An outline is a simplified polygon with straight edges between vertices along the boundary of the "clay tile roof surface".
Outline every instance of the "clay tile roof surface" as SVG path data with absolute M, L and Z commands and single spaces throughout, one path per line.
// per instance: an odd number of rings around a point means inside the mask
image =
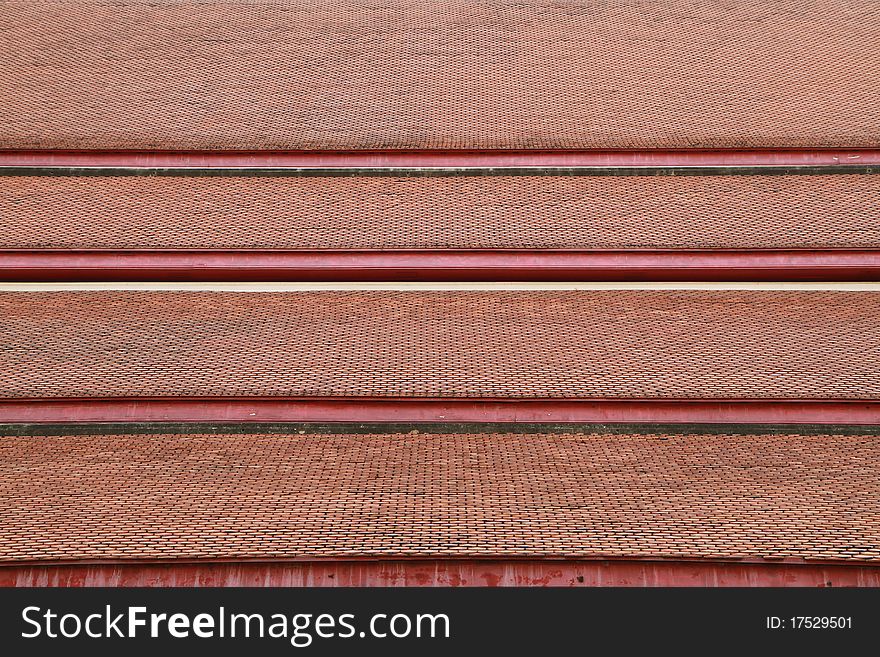
M 0 84 L 13 92 L 0 95 L 0 116 L 4 116 L 0 147 L 96 149 L 289 149 L 482 148 L 567 149 L 613 148 L 880 146 L 880 6 L 873 0 L 465 0 L 341 0 L 330 2 L 267 0 L 3 0 L 0 21 L 5 48 Z
M 573 434 L 337 435 L 118 435 L 3 437 L 0 447 L 0 561 L 73 560 L 408 557 L 647 557 L 699 559 L 880 561 L 880 439 L 872 435 Z
M 837 175 L 821 176 L 587 177 L 514 177 L 355 178 L 17 177 L 0 178 L 0 248 L 199 249 L 383 249 L 406 248 L 686 249 L 713 248 L 876 248 L 880 243 L 880 175 Z
M 0 292 L 0 398 L 207 396 L 537 398 L 880 399 L 880 295 L 871 292 L 653 291 L 489 291 L 215 292 Z

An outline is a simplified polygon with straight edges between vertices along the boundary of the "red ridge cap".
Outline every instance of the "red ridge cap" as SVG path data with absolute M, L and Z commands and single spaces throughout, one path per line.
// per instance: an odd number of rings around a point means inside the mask
M 458 168 L 559 168 L 582 167 L 609 168 L 692 167 L 833 167 L 849 165 L 867 166 L 880 164 L 880 149 L 868 148 L 755 148 L 745 149 L 611 150 L 374 150 L 352 151 L 181 151 L 93 150 L 85 151 L 63 150 L 0 150 L 0 167 L 92 168 L 253 169 L 309 169 Z
M 880 425 L 880 400 L 710 400 L 688 399 L 547 399 L 356 398 L 111 398 L 77 399 L 20 399 L 0 401 L 0 423 L 75 423 L 120 422 L 476 422 L 637 423 L 793 424 Z
M 48 281 L 525 281 L 743 281 L 767 280 L 786 281 L 863 281 L 880 279 L 880 249 L 779 250 L 627 251 L 439 250 L 288 251 L 246 250 L 0 250 L 0 280 L 25 282 Z

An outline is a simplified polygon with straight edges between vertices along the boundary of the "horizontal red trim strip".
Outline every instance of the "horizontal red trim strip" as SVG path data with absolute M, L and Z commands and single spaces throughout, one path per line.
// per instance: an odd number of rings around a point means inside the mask
M 880 250 L 840 251 L 704 252 L 614 252 L 452 251 L 429 250 L 402 252 L 375 251 L 349 252 L 198 252 L 84 251 L 0 252 L 0 279 L 10 281 L 107 280 L 254 281 L 358 281 L 413 280 L 443 281 L 596 280 L 763 280 L 769 276 L 776 280 L 875 280 L 880 274 Z
M 770 280 L 860 281 L 880 279 L 880 249 L 874 250 L 688 251 L 581 251 L 477 250 L 339 251 L 90 251 L 0 251 L 0 281 L 432 281 L 624 281 L 628 280 L 717 281 Z
M 117 167 L 150 168 L 426 168 L 569 167 L 667 167 L 808 166 L 871 165 L 880 164 L 880 149 L 854 149 L 631 150 L 537 151 L 495 150 L 360 151 L 342 152 L 308 151 L 263 151 L 247 152 L 225 151 L 116 151 L 12 150 L 0 151 L 0 167 Z
M 0 400 L 0 423 L 154 422 L 163 421 L 190 422 L 520 422 L 635 423 L 833 424 L 880 425 L 880 401 L 627 400 L 405 399 L 352 398 L 348 399 L 222 398 L 162 398 L 114 399 L 77 399 Z
M 751 586 L 825 586 L 880 587 L 880 567 L 850 564 L 735 563 L 680 561 L 632 561 L 626 560 L 590 561 L 517 560 L 513 561 L 434 560 L 430 561 L 375 561 L 253 562 L 85 564 L 69 565 L 45 564 L 18 564 L 0 565 L 0 587 L 31 587 L 35 586 L 96 587 L 289 586 L 351 587 L 376 586 L 621 586 L 693 586 L 708 587 Z

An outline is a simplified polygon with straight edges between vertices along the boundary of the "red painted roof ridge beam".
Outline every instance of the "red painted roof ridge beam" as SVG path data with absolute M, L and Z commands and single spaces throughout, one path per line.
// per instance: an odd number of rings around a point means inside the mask
M 100 586 L 375 586 L 720 586 L 880 586 L 880 567 L 862 562 L 820 563 L 764 563 L 625 560 L 455 560 L 443 559 L 281 562 L 205 562 L 58 564 L 49 562 L 16 564 L 0 567 L 0 587 L 65 586 L 93 587 Z
M 375 422 L 392 423 L 397 422 L 608 423 L 880 425 L 880 400 L 757 400 L 705 399 L 533 399 L 324 397 L 318 398 L 235 398 L 231 397 L 107 398 L 16 399 L 0 400 L 0 423 L 33 423 L 216 422 Z
M 374 150 L 352 151 L 160 151 L 91 150 L 85 151 L 57 150 L 0 150 L 0 172 L 21 173 L 23 169 L 67 171 L 78 169 L 118 170 L 122 174 L 126 169 L 203 171 L 218 170 L 248 171 L 273 170 L 330 172 L 334 170 L 362 172 L 403 169 L 469 170 L 533 170 L 537 173 L 544 169 L 578 170 L 631 169 L 734 169 L 815 168 L 833 170 L 872 170 L 880 165 L 880 148 L 754 148 L 750 149 L 605 150 Z
M 726 250 L 638 250 L 634 251 L 441 249 L 334 251 L 192 250 L 45 250 L 0 250 L 0 281 L 17 282 L 88 281 L 424 281 L 707 281 L 868 281 L 880 279 L 880 249 Z

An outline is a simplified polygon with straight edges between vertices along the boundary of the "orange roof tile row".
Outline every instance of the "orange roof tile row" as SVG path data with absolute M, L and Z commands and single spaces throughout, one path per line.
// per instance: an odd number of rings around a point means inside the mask
M 0 561 L 183 559 L 293 559 L 379 557 L 517 557 L 721 559 L 795 559 L 880 562 L 880 439 L 872 435 L 576 434 L 328 435 L 104 435 L 3 438 L 0 447 Z
M 485 249 L 733 249 L 876 248 L 880 243 L 880 175 L 835 175 L 821 176 L 585 177 L 447 177 L 413 178 L 360 177 L 208 178 L 176 177 L 0 177 L 0 248 L 43 249 L 402 249 L 434 248 Z
M 1 148 L 144 149 L 522 149 L 804 147 L 880 145 L 880 7 L 872 0 L 608 0 L 601 2 L 581 0 L 341 0 L 331 3 L 277 0 L 222 1 L 218 0 L 3 0 L 0 23 L 5 45 L 0 84 L 13 92 L 0 96 Z
M 869 292 L 771 291 L 483 291 L 167 292 L 145 291 L 0 292 L 0 398 L 154 397 L 336 397 L 748 399 L 879 399 L 880 391 L 880 295 Z

